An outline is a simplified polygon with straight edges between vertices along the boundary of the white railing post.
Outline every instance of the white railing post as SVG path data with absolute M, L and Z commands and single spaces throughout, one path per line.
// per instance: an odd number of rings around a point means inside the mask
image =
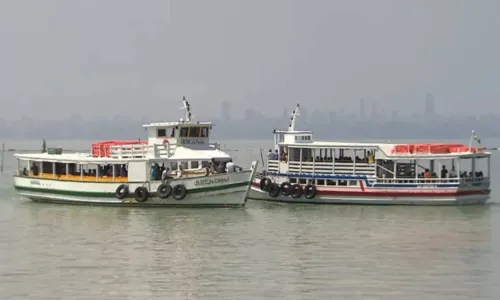
M 491 173 L 490 162 L 491 162 L 490 158 L 492 157 L 488 156 L 487 157 L 487 174 L 488 180 L 489 180 Z
M 353 151 L 353 173 L 351 174 L 355 174 L 356 170 L 356 156 L 357 152 L 355 148 Z

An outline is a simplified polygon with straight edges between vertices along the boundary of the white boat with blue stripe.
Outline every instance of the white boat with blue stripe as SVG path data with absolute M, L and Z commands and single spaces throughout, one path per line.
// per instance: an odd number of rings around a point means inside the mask
M 485 147 L 472 146 L 472 142 L 481 143 L 473 131 L 469 145 L 457 143 L 407 143 L 403 144 L 314 141 L 312 131 L 295 130 L 296 119 L 299 114 L 299 104 L 293 112 L 288 129 L 284 131 L 274 130 L 274 149 L 269 150 L 263 171 L 253 179 L 249 199 L 293 203 L 338 204 L 427 205 L 445 205 L 484 204 L 490 197 L 490 154 Z

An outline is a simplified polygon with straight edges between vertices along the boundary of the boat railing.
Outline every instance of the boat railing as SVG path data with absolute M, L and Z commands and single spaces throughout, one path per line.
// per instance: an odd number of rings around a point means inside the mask
M 288 164 L 288 172 L 297 173 L 305 173 L 328 174 L 333 174 L 350 175 L 354 174 L 359 175 L 366 175 L 370 176 L 376 174 L 376 167 L 375 163 L 362 163 L 358 162 L 354 163 L 348 162 L 312 162 L 290 161 Z M 279 171 L 279 160 L 268 160 L 268 171 L 274 172 Z
M 491 179 L 487 177 L 471 177 L 469 178 L 375 178 L 369 181 L 373 183 L 392 184 L 417 184 L 429 187 L 434 186 L 439 184 L 443 184 L 460 183 L 468 185 L 474 184 L 489 185 Z
M 272 171 L 275 172 L 279 170 L 279 161 L 277 160 L 268 160 L 268 171 Z
M 175 145 L 171 145 L 167 143 L 168 144 L 141 144 L 119 145 L 110 145 L 110 153 L 108 157 L 114 158 L 125 159 L 140 158 L 151 157 L 164 158 L 168 158 L 172 152 L 175 148 Z
M 358 162 L 354 163 L 348 162 L 300 162 L 291 161 L 289 164 L 289 172 L 305 173 L 328 174 L 353 175 L 351 174 L 362 175 L 375 175 L 376 169 L 376 165 L 373 163 L 362 163 Z

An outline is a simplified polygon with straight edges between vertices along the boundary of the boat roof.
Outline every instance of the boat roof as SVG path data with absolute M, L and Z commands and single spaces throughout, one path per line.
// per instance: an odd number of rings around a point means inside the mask
M 24 153 L 14 154 L 14 157 L 25 160 L 66 163 L 77 163 L 100 164 L 124 164 L 133 161 L 149 161 L 168 160 L 172 161 L 205 160 L 207 161 L 213 158 L 218 159 L 229 159 L 232 157 L 227 153 L 218 149 L 202 150 L 195 150 L 184 147 L 178 147 L 172 156 L 160 158 L 149 157 L 137 158 L 123 158 L 101 157 L 94 157 L 88 153 L 67 153 L 59 154 L 37 153 Z
M 437 153 L 393 153 L 393 149 L 401 145 L 414 145 L 409 143 L 408 144 L 398 143 L 399 144 L 391 143 L 354 142 L 343 142 L 321 141 L 310 141 L 312 142 L 300 143 L 284 143 L 286 142 L 277 143 L 281 146 L 286 146 L 290 148 L 326 148 L 357 149 L 364 149 L 368 150 L 373 149 L 378 149 L 381 151 L 377 151 L 377 157 L 391 159 L 416 159 L 420 158 L 435 159 L 449 159 L 455 157 L 483 157 L 490 156 L 491 152 L 484 150 L 480 152 L 469 152 Z M 471 149 L 478 149 L 474 147 L 471 147 Z M 450 146 L 456 144 L 449 144 Z
M 186 126 L 198 126 L 202 125 L 207 126 L 212 126 L 216 125 L 211 122 L 190 122 L 176 121 L 174 122 L 155 122 L 143 125 L 144 128 L 157 127 L 172 127 L 181 125 Z
M 314 133 L 312 131 L 300 130 L 292 130 L 294 131 L 286 130 L 274 130 L 274 133 L 285 134 L 310 134 Z

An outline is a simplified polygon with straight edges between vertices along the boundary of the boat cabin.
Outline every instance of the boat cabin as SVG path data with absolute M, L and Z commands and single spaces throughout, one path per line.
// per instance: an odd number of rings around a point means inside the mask
M 362 178 L 375 182 L 391 184 L 398 183 L 402 184 L 415 183 L 429 184 L 460 182 L 468 184 L 489 182 L 490 172 L 490 158 L 491 154 L 483 149 L 460 144 L 440 144 L 434 143 L 416 144 L 363 143 L 314 141 L 312 131 L 295 131 L 295 122 L 298 115 L 299 106 L 293 111 L 290 125 L 286 131 L 274 130 L 274 152 L 271 148 L 267 156 L 267 172 L 272 175 L 289 177 L 290 183 L 325 185 L 359 186 Z
M 190 105 L 184 96 L 183 101 L 184 117 L 177 122 L 170 122 L 152 123 L 143 125 L 148 135 L 147 141 L 135 140 L 108 141 L 96 142 L 92 144 L 90 154 L 82 153 L 62 154 L 62 148 L 53 148 L 44 153 L 19 154 L 15 155 L 18 160 L 18 175 L 82 181 L 147 181 L 153 169 L 157 171 L 166 168 L 172 171 L 182 171 L 186 176 L 204 174 L 206 165 L 213 159 L 217 163 L 224 163 L 231 160 L 231 156 L 219 149 L 218 145 L 211 144 L 209 139 L 213 124 L 209 122 L 192 121 Z

